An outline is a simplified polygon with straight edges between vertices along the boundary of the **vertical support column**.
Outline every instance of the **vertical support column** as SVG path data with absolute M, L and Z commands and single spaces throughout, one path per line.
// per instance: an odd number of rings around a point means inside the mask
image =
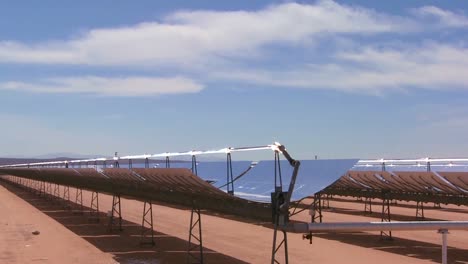
M 287 264 L 289 263 L 288 259 L 287 234 L 284 230 L 279 230 L 277 228 L 277 226 L 275 226 L 273 241 L 273 247 L 272 258 L 271 263 L 273 264 L 278 263 L 282 263 L 276 259 L 276 255 L 281 248 L 283 247 L 284 249 L 284 263 Z M 283 234 L 283 238 L 279 244 L 277 246 L 277 239 L 278 233 L 279 231 Z
M 321 199 L 322 195 L 321 193 L 317 193 L 315 194 L 314 195 L 314 199 L 311 206 L 309 214 L 311 215 L 311 222 L 314 223 L 318 222 L 322 223 L 322 217 L 323 219 L 322 210 L 322 204 Z
M 438 233 L 442 234 L 442 264 L 447 264 L 447 236 L 449 233 L 447 229 L 441 229 L 437 231 L 439 232 Z
M 188 257 L 188 263 L 197 263 L 201 264 L 204 263 L 203 258 L 203 247 L 201 217 L 201 213 L 199 208 L 194 201 L 191 214 L 189 233 L 188 250 L 187 249 Z M 193 240 L 196 243 L 192 243 Z M 197 230 L 198 228 L 198 232 L 196 232 Z M 198 257 L 197 255 L 198 252 Z
M 332 195 L 328 194 L 324 197 L 326 198 L 322 200 L 322 208 L 326 208 L 329 209 L 330 207 L 330 200 L 332 197 Z
M 234 193 L 234 184 L 232 168 L 232 164 L 231 153 L 227 153 L 227 182 L 226 180 L 227 188 L 227 193 L 233 195 Z
M 155 245 L 154 236 L 153 215 L 152 206 L 152 202 L 150 201 L 145 201 L 144 204 L 141 229 L 141 237 L 140 244 L 143 245 L 149 245 L 153 246 Z
M 279 229 L 280 226 L 284 226 L 288 223 L 289 219 L 289 211 L 282 211 L 281 206 L 284 202 L 285 195 L 288 194 L 280 191 L 278 191 L 271 194 L 272 198 L 272 216 L 273 216 L 272 220 L 274 224 L 273 242 L 272 249 L 272 253 L 271 262 L 272 264 L 276 263 L 280 263 L 277 258 L 277 255 L 281 249 L 283 249 L 284 255 L 284 263 L 288 264 L 288 256 L 287 237 L 287 233 L 284 231 Z M 278 237 L 278 232 L 282 232 L 283 236 L 280 241 Z M 321 204 L 320 200 L 317 201 Z
M 390 200 L 387 194 L 388 193 L 383 192 L 382 195 L 382 209 L 381 222 L 391 222 L 390 204 Z M 380 234 L 380 239 L 383 240 L 393 240 L 391 230 L 387 231 L 381 231 Z
M 367 213 L 372 214 L 372 199 L 369 197 L 365 197 L 364 204 L 365 204 L 364 213 L 367 214 Z
M 424 206 L 422 201 L 417 201 L 416 210 L 416 219 L 420 219 L 423 220 L 425 218 L 424 213 Z
M 120 195 L 113 195 L 113 197 L 111 213 L 109 216 L 109 220 L 108 227 L 109 231 L 114 231 L 115 219 L 117 216 L 118 224 L 118 230 L 121 231 L 123 230 L 122 227 L 121 205 L 121 202 Z
M 83 207 L 82 190 L 81 188 L 77 188 L 76 191 L 75 203 L 80 207 L 79 211 L 76 211 L 73 213 L 78 214 L 83 214 L 84 209 Z
M 38 191 L 39 196 L 44 196 L 45 198 L 46 194 L 46 186 L 44 181 L 40 181 L 39 184 L 39 193 Z
M 54 191 L 53 195 L 58 198 L 60 197 L 59 186 L 59 184 L 54 184 Z
M 46 198 L 50 198 L 50 195 L 52 195 L 52 184 L 48 182 L 43 184 L 46 184 L 46 191 L 45 189 Z
M 65 203 L 65 208 L 67 209 L 71 209 L 70 205 L 69 204 L 70 201 L 69 186 L 64 186 L 63 199 L 66 204 Z
M 194 155 L 192 155 L 192 165 L 191 169 L 193 174 L 196 175 L 198 175 L 197 165 L 196 156 Z
M 169 156 L 166 156 L 165 162 L 165 166 L 166 168 L 170 168 L 170 161 Z
M 99 216 L 99 207 L 98 192 L 94 192 L 93 190 L 92 195 L 90 210 L 90 216 L 88 220 L 91 221 L 99 222 L 100 221 Z

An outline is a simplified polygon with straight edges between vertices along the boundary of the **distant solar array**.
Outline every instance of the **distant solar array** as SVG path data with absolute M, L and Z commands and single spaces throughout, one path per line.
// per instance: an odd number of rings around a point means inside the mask
M 468 205 L 468 172 L 427 171 L 375 171 L 353 170 L 347 173 L 331 185 L 326 188 L 323 193 L 329 194 L 376 198 L 380 198 L 384 195 L 390 199 L 440 203 L 446 203 L 461 205 Z

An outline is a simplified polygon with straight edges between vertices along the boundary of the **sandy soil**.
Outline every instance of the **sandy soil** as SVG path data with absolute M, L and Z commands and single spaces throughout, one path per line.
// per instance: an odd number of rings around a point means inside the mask
M 62 201 L 47 200 L 10 184 L 1 183 L 0 192 L 0 212 L 5 216 L 0 218 L 0 263 L 111 263 L 115 261 L 121 263 L 187 263 L 186 255 L 190 210 L 172 208 L 154 204 L 153 213 L 157 234 L 155 247 L 143 247 L 139 245 L 141 228 L 140 228 L 143 206 L 143 202 L 122 198 L 122 215 L 124 219 L 123 231 L 108 232 L 105 212 L 111 209 L 112 196 L 99 194 L 99 204 L 101 213 L 101 223 L 97 224 L 87 222 L 87 215 L 76 215 L 65 209 Z M 406 263 L 440 263 L 441 255 L 440 246 L 442 237 L 435 231 L 419 231 L 415 232 L 393 232 L 394 241 L 380 241 L 379 232 L 364 232 L 341 234 L 327 233 L 315 234 L 312 246 L 298 234 L 290 234 L 288 238 L 290 263 Z M 206 263 L 270 263 L 273 231 L 262 225 L 242 222 L 203 213 L 202 220 Z M 324 211 L 324 221 L 380 221 L 380 207 L 377 203 L 373 205 L 374 214 L 363 214 L 364 204 L 353 199 L 336 198 L 330 202 L 331 208 Z M 449 263 L 468 263 L 468 231 L 451 231 L 449 237 Z M 468 220 L 468 207 L 444 206 L 441 210 L 427 207 L 424 215 L 429 219 Z M 394 220 L 414 220 L 415 212 L 415 203 L 401 203 L 391 208 Z M 91 193 L 83 192 L 84 205 L 90 207 Z M 297 220 L 309 220 L 308 211 L 293 217 Z M 36 229 L 42 232 L 39 236 L 29 235 Z M 71 188 L 70 197 L 74 200 L 75 190 Z

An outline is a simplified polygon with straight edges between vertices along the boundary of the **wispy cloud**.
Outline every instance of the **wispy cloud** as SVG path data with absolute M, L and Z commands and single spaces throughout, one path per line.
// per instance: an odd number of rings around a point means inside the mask
M 78 93 L 109 96 L 137 96 L 156 95 L 171 94 L 194 93 L 201 91 L 204 86 L 190 79 L 184 78 L 156 78 L 136 77 L 114 78 L 107 78 L 92 76 L 84 77 L 66 77 L 43 79 L 36 82 L 8 82 L 0 83 L 0 89 L 7 90 L 27 91 L 39 93 Z
M 341 5 L 332 1 L 321 1 L 315 4 L 286 3 L 272 6 L 256 11 L 187 11 L 170 14 L 160 22 L 149 22 L 127 27 L 115 28 L 93 29 L 74 39 L 49 41 L 33 44 L 29 44 L 6 40 L 0 43 L 0 62 L 59 64 L 109 65 L 162 65 L 171 64 L 184 65 L 196 61 L 205 60 L 209 57 L 243 56 L 267 45 L 281 43 L 297 45 L 303 43 L 321 34 L 372 34 L 388 32 L 405 32 L 413 30 L 417 25 L 407 18 L 379 13 L 369 9 Z
M 468 27 L 468 18 L 465 14 L 461 13 L 457 13 L 442 9 L 435 6 L 426 6 L 413 10 L 416 14 L 424 17 L 428 17 L 436 19 L 440 24 L 440 26 L 453 27 Z
M 13 81 L 0 83 L 0 89 L 28 91 L 47 93 L 83 93 L 118 96 L 136 96 L 200 92 L 206 84 L 218 80 L 251 84 L 308 89 L 328 89 L 375 94 L 396 90 L 400 91 L 415 87 L 425 89 L 468 88 L 468 50 L 464 43 L 450 44 L 434 41 L 431 45 L 411 40 L 404 44 L 404 36 L 427 30 L 427 17 L 437 18 L 436 24 L 454 28 L 467 26 L 468 20 L 464 14 L 429 6 L 416 9 L 408 16 L 398 16 L 361 7 L 344 5 L 331 1 L 319 1 L 313 4 L 286 3 L 271 6 L 255 11 L 183 11 L 171 13 L 159 21 L 153 21 L 125 27 L 93 29 L 71 39 L 51 40 L 35 43 L 24 43 L 11 40 L 0 41 L 0 64 L 37 64 L 80 65 L 96 67 L 123 67 L 137 71 L 145 67 L 145 75 L 154 67 L 171 72 L 175 77 L 160 78 L 148 77 L 132 77 L 112 78 L 93 76 L 56 77 L 33 81 Z M 372 36 L 396 36 L 399 46 L 393 46 Z M 330 42 L 354 43 L 355 37 L 359 37 L 358 46 L 334 47 Z M 276 54 L 280 54 L 281 67 L 270 67 Z M 287 60 L 286 51 L 295 52 L 297 60 Z M 327 46 L 325 53 L 315 50 L 316 46 Z
M 254 84 L 309 89 L 334 89 L 342 91 L 378 94 L 387 91 L 396 90 L 400 91 L 408 88 L 431 89 L 468 89 L 468 48 L 457 46 L 433 43 L 421 47 L 393 48 L 376 48 L 369 46 L 355 51 L 339 52 L 334 55 L 335 59 L 325 64 L 306 64 L 291 70 L 264 70 L 245 69 L 231 70 L 213 72 L 211 77 Z

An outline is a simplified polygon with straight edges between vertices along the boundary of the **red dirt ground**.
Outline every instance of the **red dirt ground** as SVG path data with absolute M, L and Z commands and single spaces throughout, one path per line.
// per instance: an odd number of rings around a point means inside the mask
M 112 196 L 99 194 L 99 203 L 102 223 L 88 223 L 86 215 L 76 215 L 64 208 L 63 202 L 51 201 L 8 183 L 0 181 L 0 263 L 187 263 L 187 245 L 190 210 L 154 205 L 153 210 L 156 234 L 156 247 L 143 247 L 139 245 L 143 202 L 122 198 L 123 231 L 108 232 L 105 213 L 110 210 L 112 203 Z M 441 255 L 441 236 L 435 231 L 416 231 L 414 232 L 393 232 L 394 241 L 379 241 L 379 232 L 361 232 L 340 234 L 330 233 L 315 234 L 312 246 L 298 234 L 289 234 L 288 238 L 290 263 L 377 263 L 381 264 L 408 263 L 440 263 Z M 202 219 L 203 229 L 203 241 L 205 249 L 205 263 L 269 263 L 271 258 L 272 236 L 272 229 L 258 224 L 237 221 L 203 213 Z M 374 213 L 369 215 L 363 214 L 364 204 L 353 199 L 337 198 L 330 201 L 331 208 L 324 211 L 324 222 L 363 221 L 380 221 L 380 207 L 378 203 L 373 206 Z M 449 248 L 448 253 L 449 263 L 468 263 L 468 231 L 451 231 L 448 237 Z M 435 209 L 426 204 L 425 215 L 428 220 L 468 220 L 468 207 L 445 206 L 441 209 Z M 415 203 L 400 203 L 391 208 L 394 220 L 415 220 Z M 83 191 L 84 204 L 90 207 L 91 193 Z M 294 217 L 295 220 L 309 221 L 308 211 Z M 70 196 L 74 201 L 75 189 L 71 188 Z M 36 236 L 30 233 L 36 230 L 41 232 Z

